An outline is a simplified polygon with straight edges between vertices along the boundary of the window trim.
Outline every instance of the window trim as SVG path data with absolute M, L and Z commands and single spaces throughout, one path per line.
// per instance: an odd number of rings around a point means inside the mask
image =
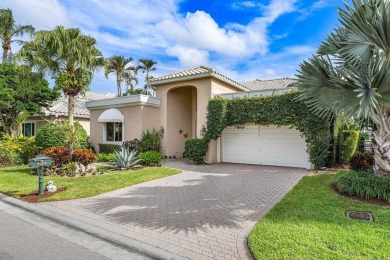
M 124 138 L 124 134 L 125 130 L 124 127 L 124 123 L 116 122 L 108 122 L 104 123 L 103 124 L 103 143 L 106 144 L 111 144 L 122 145 Z M 107 141 L 107 123 L 115 123 L 122 124 L 122 141 Z
M 24 129 L 24 124 L 34 124 L 34 135 L 31 135 L 31 137 L 34 136 L 36 136 L 37 132 L 37 121 L 36 121 L 27 120 L 23 122 L 22 125 L 21 131 L 23 136 L 25 136 L 23 129 Z

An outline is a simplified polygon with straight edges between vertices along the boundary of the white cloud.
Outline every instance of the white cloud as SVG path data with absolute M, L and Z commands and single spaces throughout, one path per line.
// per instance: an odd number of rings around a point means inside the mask
M 56 0 L 36 0 L 32 1 L 20 0 L 14 0 L 10 1 L 0 0 L 0 6 L 3 8 L 10 8 L 13 12 L 14 17 L 18 24 L 30 24 L 34 26 L 37 30 L 46 29 L 50 29 L 57 25 L 62 25 L 67 26 L 71 24 L 65 8 Z
M 167 54 L 169 55 L 178 57 L 180 64 L 184 67 L 194 67 L 202 65 L 208 65 L 209 61 L 208 62 L 209 55 L 207 51 L 205 51 L 199 50 L 195 48 L 188 48 L 178 45 L 173 46 L 167 49 Z
M 300 16 L 298 19 L 298 21 L 302 21 L 307 19 L 307 18 L 311 16 L 317 11 L 324 8 L 331 6 L 338 5 L 340 1 L 336 0 L 318 0 L 315 2 L 310 6 L 302 8 L 299 11 L 301 15 Z
M 180 0 L 150 0 L 146 1 L 136 0 L 29 0 L 0 0 L 0 7 L 8 7 L 13 10 L 17 23 L 30 23 L 38 29 L 48 29 L 60 24 L 70 27 L 79 27 L 84 33 L 97 39 L 98 47 L 106 57 L 116 54 L 120 54 L 137 59 L 142 58 L 151 58 L 158 61 L 158 70 L 154 72 L 155 76 L 185 68 L 202 65 L 208 65 L 237 80 L 246 80 L 261 77 L 276 77 L 280 75 L 290 75 L 300 60 L 293 66 L 293 59 L 297 60 L 311 50 L 304 46 L 297 46 L 285 49 L 283 53 L 269 54 L 270 37 L 268 30 L 269 26 L 281 16 L 288 13 L 297 12 L 297 0 L 271 0 L 268 5 L 261 4 L 257 1 L 241 1 L 240 6 L 247 8 L 258 8 L 260 15 L 253 18 L 248 24 L 229 23 L 223 26 L 219 25 L 210 14 L 204 11 L 198 11 L 194 13 L 181 14 L 178 10 Z M 102 72 L 94 78 L 93 89 L 100 92 L 111 91 L 116 92 L 115 80 L 113 78 L 105 79 Z M 166 56 L 170 56 L 169 61 L 165 60 Z M 280 64 L 281 59 L 286 63 Z
M 241 35 L 233 31 L 220 28 L 213 18 L 209 14 L 202 11 L 198 11 L 194 13 L 188 13 L 183 19 L 177 20 L 171 19 L 165 20 L 157 25 L 157 27 L 166 38 L 174 44 L 178 44 L 186 48 L 196 48 L 202 50 L 213 51 L 232 56 L 241 55 L 246 52 L 246 47 L 245 38 Z
M 296 10 L 295 5 L 297 1 L 298 0 L 272 0 L 268 6 L 263 7 L 265 15 L 262 19 L 268 23 L 272 23 L 273 22 L 280 16 L 284 14 L 292 12 Z
M 273 77 L 277 74 L 276 73 L 274 69 L 267 69 L 263 72 L 266 74 Z
M 198 51 L 204 53 L 205 51 L 232 57 L 246 57 L 257 54 L 265 56 L 268 52 L 268 48 L 269 42 L 267 28 L 271 24 L 279 17 L 284 14 L 295 11 L 295 4 L 298 0 L 272 0 L 268 6 L 263 6 L 262 8 L 264 15 L 253 19 L 248 25 L 234 24 L 229 24 L 224 28 L 220 27 L 210 15 L 203 11 L 198 11 L 194 13 L 188 13 L 182 18 L 174 16 L 159 23 L 157 27 L 165 37 L 171 46 L 167 48 L 169 56 L 175 53 L 169 50 L 175 45 L 176 50 L 180 45 L 181 49 L 198 49 Z M 248 1 L 245 5 L 251 5 Z M 181 55 L 180 60 L 184 60 Z M 185 67 L 183 62 L 181 66 Z
M 260 4 L 254 1 L 244 1 L 240 2 L 236 2 L 232 3 L 231 7 L 235 9 L 239 9 L 252 8 L 260 6 Z

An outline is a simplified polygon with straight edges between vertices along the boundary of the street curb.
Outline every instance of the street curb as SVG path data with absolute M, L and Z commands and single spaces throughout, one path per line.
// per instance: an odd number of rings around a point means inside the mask
M 10 206 L 35 214 L 59 224 L 67 226 L 78 231 L 81 231 L 105 241 L 115 246 L 135 252 L 150 258 L 157 259 L 175 260 L 188 259 L 166 250 L 122 235 L 78 220 L 49 210 L 38 207 L 35 205 L 16 199 L 7 195 L 0 193 L 0 201 Z M 3 211 L 9 214 L 18 217 L 14 212 Z

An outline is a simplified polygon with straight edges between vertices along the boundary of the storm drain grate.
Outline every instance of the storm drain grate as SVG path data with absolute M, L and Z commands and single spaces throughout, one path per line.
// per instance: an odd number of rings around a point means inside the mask
M 347 218 L 357 220 L 373 222 L 373 218 L 372 214 L 366 212 L 362 212 L 348 211 L 346 214 Z

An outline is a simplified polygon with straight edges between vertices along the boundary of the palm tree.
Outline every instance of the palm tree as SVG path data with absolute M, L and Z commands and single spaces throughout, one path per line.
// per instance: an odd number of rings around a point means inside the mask
M 51 30 L 38 31 L 35 35 L 35 37 L 31 42 L 25 43 L 19 53 L 20 58 L 40 71 L 47 72 L 52 75 L 55 80 L 56 87 L 62 90 L 64 94 L 68 96 L 68 118 L 71 129 L 73 129 L 74 107 L 75 96 L 88 90 L 91 82 L 93 73 L 104 65 L 104 60 L 100 51 L 96 47 L 96 40 L 89 36 L 82 35 L 78 28 L 71 28 L 67 29 L 62 26 L 58 26 Z M 72 154 L 74 144 L 69 142 L 69 154 Z
M 133 62 L 133 58 L 126 58 L 123 56 L 117 56 L 115 55 L 110 58 L 107 58 L 105 62 L 105 74 L 106 78 L 108 78 L 108 74 L 114 72 L 116 73 L 116 79 L 118 94 L 118 96 L 122 96 L 122 93 L 121 84 L 123 80 L 123 76 L 126 70 L 130 70 L 128 69 L 132 67 L 126 67 L 132 60 Z
M 157 62 L 151 59 L 139 59 L 138 62 L 137 71 L 141 69 L 142 69 L 142 73 L 145 73 L 145 83 L 144 90 L 146 95 L 148 93 L 148 89 L 152 87 L 150 85 L 149 87 L 148 80 L 152 77 L 149 75 L 151 71 L 155 71 L 156 69 L 157 68 L 153 66 L 157 64 Z
M 136 75 L 136 70 L 128 70 L 124 72 L 122 77 L 125 83 L 126 87 L 126 95 L 135 93 L 134 92 L 134 89 L 137 84 L 138 86 L 138 79 Z M 130 86 L 130 90 L 129 88 Z
M 13 40 L 13 37 L 23 36 L 25 33 L 29 33 L 30 35 L 34 32 L 34 28 L 30 25 L 16 25 L 13 16 L 11 9 L 0 9 L 0 37 L 2 44 L 3 51 L 2 62 L 6 63 L 9 57 L 9 54 L 11 50 L 11 42 L 22 42 L 18 40 Z
M 336 113 L 343 115 L 347 118 L 353 118 L 361 121 L 372 120 L 375 125 L 373 136 L 374 162 L 374 174 L 378 176 L 390 176 L 390 170 L 390 62 L 390 0 L 353 0 L 353 6 L 345 5 L 347 10 L 339 9 L 342 25 L 333 32 L 321 45 L 317 55 L 302 63 L 298 76 L 299 84 L 300 98 L 306 101 L 310 107 L 325 115 Z

